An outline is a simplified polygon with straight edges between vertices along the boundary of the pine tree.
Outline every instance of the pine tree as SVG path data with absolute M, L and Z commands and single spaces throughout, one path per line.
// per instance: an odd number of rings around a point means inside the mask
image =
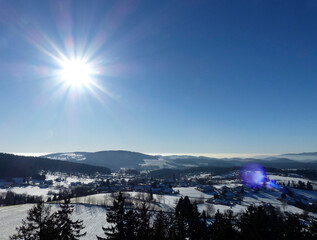
M 300 220 L 296 215 L 292 214 L 286 213 L 286 220 L 285 218 L 283 222 L 284 224 L 283 229 L 280 229 L 283 233 L 284 238 L 290 240 L 296 240 L 307 239 L 305 232 L 303 228 L 304 227 Z
M 160 213 L 157 213 L 155 220 L 153 224 L 153 229 L 151 232 L 151 239 L 154 240 L 162 240 L 167 239 L 169 230 L 169 219 L 166 214 L 162 211 L 158 212 Z
M 311 225 L 309 228 L 309 237 L 307 239 L 311 240 L 313 239 L 317 239 L 317 220 L 312 220 Z
M 173 239 L 182 240 L 186 238 L 186 232 L 187 234 L 186 225 L 186 221 L 184 216 L 185 206 L 184 200 L 182 196 L 179 200 L 177 206 L 176 204 L 175 212 L 174 216 L 172 220 L 172 225 L 170 233 L 170 239 Z
M 204 234 L 205 234 L 203 224 L 200 220 L 200 214 L 199 212 L 196 204 L 191 204 L 189 218 L 187 219 L 188 225 L 188 235 L 190 239 L 194 240 L 198 240 L 202 239 Z
M 146 202 L 143 202 L 141 206 L 138 210 L 137 212 L 138 222 L 137 235 L 137 239 L 140 239 L 145 240 L 149 238 L 150 226 L 150 220 L 149 207 Z
M 139 227 L 139 223 L 137 214 L 133 209 L 129 209 L 131 210 L 127 211 L 124 218 L 125 218 L 124 230 L 125 234 L 125 238 L 129 240 L 137 240 L 137 230 Z
M 86 235 L 86 232 L 82 233 L 81 231 L 84 229 L 83 222 L 82 220 L 78 220 L 74 221 L 70 218 L 74 210 L 74 206 L 70 204 L 70 199 L 65 199 L 63 204 L 60 204 L 60 206 L 61 210 L 57 211 L 56 215 L 55 213 L 54 215 L 56 219 L 56 223 L 60 238 L 58 239 L 65 240 L 77 240 L 81 237 Z
M 127 235 L 126 228 L 127 216 L 124 207 L 125 203 L 125 199 L 122 194 L 120 191 L 118 197 L 114 200 L 113 205 L 107 213 L 107 222 L 111 225 L 108 227 L 102 227 L 103 231 L 106 236 L 106 238 L 101 237 L 97 236 L 98 240 L 123 240 L 127 239 L 126 236 Z
M 175 212 L 175 218 L 173 222 L 174 227 L 172 229 L 173 231 L 173 235 L 175 235 L 176 239 L 182 239 L 187 238 L 195 240 L 196 239 L 201 239 L 204 233 L 204 229 L 201 221 L 200 220 L 200 214 L 199 212 L 196 204 L 192 204 L 189 199 L 188 196 L 183 197 L 185 198 L 180 198 L 178 204 L 176 205 Z
M 308 181 L 306 185 L 306 189 L 309 190 L 313 190 L 313 188 L 312 184 Z
M 45 206 L 43 202 L 39 202 L 39 203 L 29 210 L 26 220 L 22 220 L 22 225 L 17 229 L 17 233 L 9 238 L 12 240 L 39 240 L 43 239 L 48 240 L 54 240 L 58 239 L 58 232 L 55 226 L 54 221 L 53 215 L 50 214 L 50 207 Z
M 244 212 L 240 218 L 239 227 L 241 228 L 241 232 L 243 239 L 247 240 L 256 239 L 260 240 L 271 239 L 280 239 L 282 232 L 282 227 L 283 220 L 277 213 L 273 207 L 269 206 L 270 207 L 260 206 L 257 207 L 253 206 L 249 206 L 245 212 Z
M 218 240 L 235 239 L 239 239 L 239 236 L 238 232 L 234 229 L 233 224 L 234 219 L 232 211 L 229 211 L 224 214 L 220 213 L 219 209 L 215 215 L 215 218 L 213 223 L 210 227 L 210 231 L 212 236 L 212 239 Z

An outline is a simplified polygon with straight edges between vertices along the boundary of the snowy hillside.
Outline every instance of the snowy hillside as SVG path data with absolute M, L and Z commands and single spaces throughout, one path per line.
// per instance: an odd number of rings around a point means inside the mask
M 235 213 L 238 213 L 246 209 L 250 205 L 258 205 L 268 203 L 285 211 L 302 214 L 303 210 L 291 205 L 280 202 L 280 192 L 274 189 L 262 190 L 261 192 L 247 191 L 245 192 L 243 200 L 236 204 L 232 205 L 228 205 L 220 202 L 213 204 L 205 202 L 213 198 L 213 193 L 210 192 L 204 193 L 198 190 L 194 187 L 178 187 L 172 189 L 179 194 L 169 195 L 163 195 L 153 194 L 154 201 L 151 204 L 155 210 L 173 211 L 179 198 L 182 196 L 189 196 L 192 201 L 197 201 L 199 212 L 205 210 L 208 212 L 212 208 L 214 214 L 218 209 L 221 213 L 227 210 L 231 210 Z M 76 206 L 72 217 L 75 219 L 80 219 L 84 221 L 85 231 L 87 231 L 87 235 L 81 239 L 88 240 L 96 239 L 96 235 L 103 236 L 102 226 L 106 225 L 106 209 L 103 205 L 111 205 L 113 200 L 113 194 L 109 193 L 103 193 L 83 197 L 73 198 L 72 203 Z M 23 204 L 25 205 L 20 205 L 4 207 L 0 207 L 0 240 L 7 240 L 9 236 L 15 233 L 15 228 L 21 225 L 21 220 L 26 217 L 27 210 L 31 208 L 32 204 Z M 140 200 L 143 193 L 137 192 L 127 192 L 127 202 L 130 198 L 136 205 Z M 316 198 L 317 191 L 311 191 L 297 190 L 296 188 L 295 193 L 303 195 L 307 198 Z M 52 211 L 56 211 L 58 206 L 57 204 L 50 204 L 52 207 Z M 226 186 L 223 185 L 217 185 L 218 190 Z M 316 218 L 317 214 L 310 213 L 308 214 Z
M 80 219 L 84 221 L 85 230 L 88 234 L 80 239 L 84 240 L 89 240 L 96 239 L 96 235 L 103 236 L 102 226 L 107 225 L 106 218 L 106 210 L 104 207 L 75 204 L 75 209 L 73 215 L 73 219 Z M 26 218 L 27 212 L 33 205 L 29 204 L 23 204 L 25 205 L 20 205 L 4 207 L 0 207 L 0 240 L 8 240 L 10 235 L 14 234 L 16 232 L 15 228 L 21 225 L 21 220 Z M 58 206 L 52 204 L 52 211 L 56 211 Z

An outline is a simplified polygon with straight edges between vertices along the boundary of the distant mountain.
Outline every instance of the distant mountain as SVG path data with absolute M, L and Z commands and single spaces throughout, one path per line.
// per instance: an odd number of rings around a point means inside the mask
M 79 162 L 96 166 L 104 166 L 112 168 L 110 169 L 129 168 L 134 168 L 151 170 L 164 169 L 184 169 L 196 167 L 240 167 L 245 165 L 246 163 L 251 162 L 257 163 L 270 168 L 317 168 L 317 162 L 311 161 L 299 161 L 290 159 L 283 156 L 277 156 L 265 159 L 251 158 L 213 158 L 201 156 L 200 157 L 187 155 L 181 156 L 177 155 L 165 156 L 154 156 L 135 152 L 125 151 L 103 151 L 94 153 L 88 152 L 75 152 L 51 154 L 43 156 L 51 159 L 55 159 L 74 162 Z
M 140 164 L 144 164 L 146 162 L 143 160 L 157 160 L 158 158 L 157 156 L 153 156 L 135 152 L 126 151 L 117 151 L 110 151 L 88 152 L 78 152 L 58 153 L 41 156 L 43 157 L 53 159 L 75 162 L 79 162 L 91 165 L 97 166 L 108 167 L 112 169 L 127 168 L 139 168 Z
M 306 162 L 293 160 L 285 158 L 276 158 L 272 160 L 267 160 L 252 158 L 244 158 L 246 159 L 241 158 L 223 159 L 207 158 L 194 157 L 190 158 L 185 158 L 173 159 L 174 162 L 180 164 L 183 168 L 184 166 L 191 167 L 243 167 L 246 163 L 251 162 L 259 164 L 265 167 L 272 168 L 310 168 L 317 169 L 317 161 L 308 161 Z
M 317 152 L 305 152 L 303 153 L 290 153 L 279 155 L 280 157 L 287 158 L 294 160 L 298 160 L 300 161 L 307 160 L 305 161 L 313 160 L 317 160 Z
M 102 173 L 111 173 L 110 169 L 105 167 L 98 167 L 80 163 L 76 163 L 57 160 L 53 160 L 45 158 L 37 157 L 30 157 L 20 156 L 9 154 L 0 153 L 0 178 L 15 177 L 27 177 L 37 173 L 42 170 L 47 171 L 59 172 L 70 173 L 75 173 L 92 174 L 97 172 Z

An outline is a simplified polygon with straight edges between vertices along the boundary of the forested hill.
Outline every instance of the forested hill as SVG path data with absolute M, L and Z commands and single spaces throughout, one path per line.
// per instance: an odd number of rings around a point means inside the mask
M 80 162 L 91 165 L 104 167 L 108 167 L 112 169 L 129 168 L 139 168 L 141 163 L 142 165 L 145 159 L 156 160 L 158 159 L 158 157 L 140 153 L 136 152 L 126 151 L 121 150 L 115 151 L 111 150 L 111 151 L 87 152 L 79 152 L 57 153 L 41 156 L 47 158 L 67 161 L 74 162 Z
M 47 159 L 46 158 L 32 157 L 19 156 L 10 154 L 0 153 L 0 178 L 13 177 L 25 177 L 30 176 L 39 172 L 40 170 L 56 172 L 73 173 L 93 174 L 97 172 L 102 173 L 110 173 L 110 168 L 93 166 L 85 164 L 64 161 Z

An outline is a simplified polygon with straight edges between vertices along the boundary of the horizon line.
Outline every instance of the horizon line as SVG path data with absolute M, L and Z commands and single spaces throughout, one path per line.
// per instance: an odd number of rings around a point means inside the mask
M 251 157 L 261 157 L 276 156 L 284 153 L 165 153 L 161 152 L 161 153 L 146 152 L 142 154 L 152 155 L 157 156 L 155 155 L 166 156 L 190 156 L 201 157 L 222 158 L 237 158 L 242 157 L 246 158 Z M 72 151 L 63 151 L 65 152 L 8 152 L 6 153 L 22 156 L 28 156 L 39 157 L 45 155 L 59 153 L 72 153 Z M 115 150 L 105 150 L 108 151 L 117 151 Z M 73 151 L 74 152 L 79 152 L 77 151 Z M 91 151 L 86 151 L 89 152 Z

